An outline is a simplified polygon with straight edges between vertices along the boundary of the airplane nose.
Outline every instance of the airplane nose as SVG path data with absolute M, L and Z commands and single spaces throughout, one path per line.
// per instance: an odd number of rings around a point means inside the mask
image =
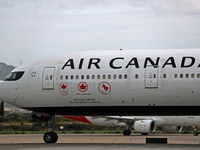
M 2 100 L 2 80 L 0 80 L 0 100 Z
M 4 101 L 5 99 L 5 95 L 7 95 L 6 92 L 8 91 L 10 91 L 3 86 L 5 85 L 3 80 L 0 80 L 0 101 Z

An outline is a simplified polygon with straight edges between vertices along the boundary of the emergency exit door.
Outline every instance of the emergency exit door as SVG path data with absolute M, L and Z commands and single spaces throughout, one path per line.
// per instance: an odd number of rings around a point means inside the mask
M 45 67 L 43 73 L 43 83 L 42 87 L 43 85 L 43 90 L 53 90 L 54 88 L 54 80 L 55 68 L 53 67 Z
M 152 66 L 148 66 L 146 67 L 145 78 L 145 88 L 158 88 L 158 66 L 154 66 L 150 65 Z

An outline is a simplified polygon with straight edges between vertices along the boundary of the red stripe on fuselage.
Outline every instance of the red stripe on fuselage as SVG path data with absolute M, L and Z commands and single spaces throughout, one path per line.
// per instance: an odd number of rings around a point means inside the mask
M 84 116 L 63 116 L 61 117 L 65 118 L 77 121 L 89 124 L 93 124 Z

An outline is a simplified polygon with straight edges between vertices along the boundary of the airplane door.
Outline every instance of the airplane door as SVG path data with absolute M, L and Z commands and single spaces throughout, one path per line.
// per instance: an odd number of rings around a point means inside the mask
M 54 88 L 54 76 L 55 68 L 53 67 L 45 67 L 43 73 L 43 83 L 42 87 L 43 85 L 43 90 L 53 90 Z
M 146 67 L 145 78 L 145 88 L 158 88 L 158 68 L 159 67 L 155 66 L 150 65 L 152 66 L 148 66 Z

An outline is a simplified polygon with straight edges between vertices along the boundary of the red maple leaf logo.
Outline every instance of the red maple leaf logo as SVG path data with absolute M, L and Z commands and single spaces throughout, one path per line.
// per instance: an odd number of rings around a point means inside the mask
M 64 84 L 62 84 L 61 88 L 64 89 L 66 89 L 67 86 Z
M 80 89 L 85 89 L 86 87 L 82 82 L 82 85 L 80 85 Z
M 78 90 L 81 92 L 86 92 L 88 90 L 88 86 L 87 83 L 83 82 L 80 82 L 78 85 Z

